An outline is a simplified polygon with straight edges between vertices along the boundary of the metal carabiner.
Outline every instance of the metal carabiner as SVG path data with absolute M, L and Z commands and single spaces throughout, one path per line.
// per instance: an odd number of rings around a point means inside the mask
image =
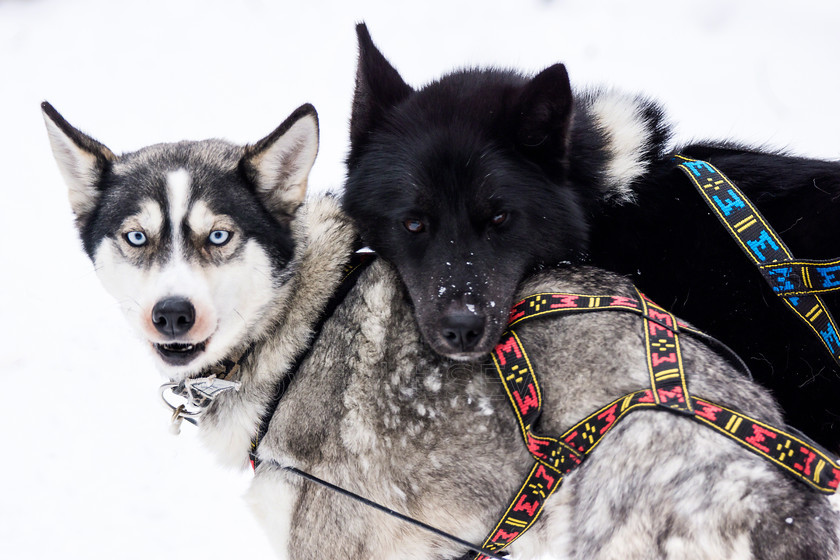
M 191 412 L 187 408 L 187 402 L 176 405 L 171 402 L 167 397 L 168 394 L 181 399 L 188 400 L 187 398 L 176 394 L 175 389 L 180 385 L 172 382 L 161 385 L 159 393 L 164 404 L 172 413 L 170 430 L 176 435 L 180 433 L 180 427 L 183 420 L 186 420 L 194 425 L 198 425 L 197 419 L 200 415 L 202 411 Z

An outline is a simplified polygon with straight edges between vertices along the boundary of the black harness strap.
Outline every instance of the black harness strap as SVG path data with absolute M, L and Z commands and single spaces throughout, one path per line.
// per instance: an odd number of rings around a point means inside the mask
M 524 483 L 497 524 L 484 541 L 483 548 L 497 553 L 520 537 L 538 518 L 546 501 L 560 485 L 564 476 L 581 463 L 619 421 L 633 411 L 647 409 L 665 410 L 685 416 L 713 428 L 753 452 L 765 458 L 816 490 L 828 494 L 835 493 L 840 483 L 840 466 L 830 455 L 813 442 L 707 400 L 689 394 L 678 337 L 682 331 L 694 335 L 694 330 L 678 322 L 674 316 L 637 292 L 636 298 L 558 293 L 547 293 L 530 296 L 514 306 L 507 330 L 492 354 L 494 366 L 506 390 L 525 442 L 535 462 Z M 632 312 L 642 316 L 650 387 L 627 394 L 604 406 L 570 428 L 558 438 L 535 434 L 531 429 L 541 414 L 542 396 L 539 384 L 525 349 L 512 327 L 527 319 L 561 313 L 572 313 L 605 310 Z M 467 555 L 477 560 L 483 560 L 486 555 Z
M 355 285 L 362 271 L 372 262 L 375 257 L 374 253 L 366 253 L 354 252 L 350 260 L 345 266 L 343 272 L 343 277 L 336 291 L 327 303 L 312 332 L 312 340 L 316 339 L 319 335 L 325 324 Z M 281 400 L 296 376 L 302 363 L 309 355 L 313 346 L 311 343 L 297 358 L 287 373 L 278 383 L 275 389 L 274 396 L 264 412 L 257 432 L 252 440 L 249 455 L 252 468 L 254 471 L 260 463 L 257 454 L 257 447 L 267 433 L 270 421 Z
M 796 260 L 778 235 L 744 194 L 722 173 L 709 163 L 677 155 L 678 168 L 685 173 L 711 209 L 751 261 L 755 264 L 765 280 L 776 294 L 781 297 L 793 312 L 802 319 L 819 338 L 836 363 L 840 365 L 840 336 L 834 319 L 818 294 L 840 290 L 840 259 L 822 261 L 806 260 Z

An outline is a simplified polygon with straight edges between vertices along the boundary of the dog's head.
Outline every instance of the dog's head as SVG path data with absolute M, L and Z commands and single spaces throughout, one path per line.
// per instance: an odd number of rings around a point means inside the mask
M 305 194 L 308 174 L 318 149 L 318 120 L 313 106 L 302 105 L 279 128 L 255 144 L 243 147 L 216 140 L 153 145 L 119 157 L 102 144 L 74 128 L 47 102 L 42 107 L 53 152 L 69 189 L 69 197 L 83 245 L 106 289 L 116 298 L 128 320 L 152 350 L 165 376 L 177 380 L 196 375 L 265 333 L 275 310 L 287 296 L 288 264 L 295 250 L 289 225 Z
M 566 183 L 569 131 L 573 106 L 568 74 L 562 64 L 554 65 L 530 79 L 512 72 L 493 70 L 467 70 L 450 74 L 418 90 L 409 87 L 373 44 L 364 24 L 357 27 L 360 53 L 351 125 L 351 145 L 344 199 L 345 209 L 357 222 L 367 243 L 397 267 L 415 306 L 418 322 L 425 339 L 437 352 L 458 359 L 475 359 L 491 350 L 505 328 L 517 283 L 535 266 L 563 261 L 586 244 L 587 228 L 577 192 Z

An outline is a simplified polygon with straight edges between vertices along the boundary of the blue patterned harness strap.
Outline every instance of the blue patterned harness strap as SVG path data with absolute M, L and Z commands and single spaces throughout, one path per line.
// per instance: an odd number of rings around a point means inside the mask
M 682 415 L 710 427 L 771 462 L 817 491 L 829 494 L 836 492 L 840 481 L 840 465 L 815 443 L 710 401 L 690 395 L 682 360 L 679 333 L 697 334 L 695 330 L 677 321 L 676 317 L 637 292 L 637 297 L 586 295 L 566 293 L 542 293 L 527 297 L 513 307 L 507 329 L 491 355 L 493 363 L 507 393 L 526 445 L 535 462 L 522 485 L 499 521 L 483 542 L 482 548 L 497 554 L 515 541 L 537 521 L 547 500 L 561 484 L 564 476 L 580 465 L 611 429 L 631 412 L 644 409 L 665 410 Z M 542 392 L 531 362 L 519 337 L 512 327 L 532 318 L 589 311 L 621 311 L 639 314 L 642 318 L 650 387 L 624 395 L 596 411 L 555 438 L 534 433 L 532 429 L 541 414 Z M 479 554 L 466 556 L 479 560 L 485 560 L 486 556 Z
M 836 363 L 840 364 L 840 340 L 836 323 L 818 294 L 840 290 L 840 259 L 824 261 L 796 260 L 781 239 L 747 198 L 726 176 L 709 163 L 677 155 L 678 168 L 686 174 L 713 212 L 724 225 L 748 257 L 757 267 L 774 292 L 783 299 L 792 311 L 803 320 L 819 338 Z

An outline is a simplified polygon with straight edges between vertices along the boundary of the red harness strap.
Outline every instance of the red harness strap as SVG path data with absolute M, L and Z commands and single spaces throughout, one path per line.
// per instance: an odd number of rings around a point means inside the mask
M 695 332 L 691 328 L 678 322 L 674 316 L 637 292 L 637 298 L 556 293 L 535 294 L 517 303 L 512 310 L 507 330 L 491 355 L 497 372 L 505 388 L 525 442 L 535 462 L 529 474 L 502 517 L 483 543 L 483 548 L 495 552 L 504 549 L 530 528 L 540 515 L 546 501 L 560 485 L 564 476 L 580 464 L 598 444 L 609 430 L 630 412 L 642 409 L 661 409 L 684 415 L 715 429 L 741 445 L 769 460 L 801 481 L 824 493 L 835 493 L 840 482 L 840 465 L 814 443 L 720 405 L 690 395 L 682 362 L 679 339 L 679 332 Z M 622 396 L 601 408 L 556 438 L 536 434 L 531 430 L 541 414 L 542 400 L 541 389 L 531 363 L 521 341 L 512 327 L 528 319 L 554 314 L 606 310 L 633 312 L 642 316 L 651 387 Z M 483 560 L 488 557 L 477 553 L 473 558 Z

